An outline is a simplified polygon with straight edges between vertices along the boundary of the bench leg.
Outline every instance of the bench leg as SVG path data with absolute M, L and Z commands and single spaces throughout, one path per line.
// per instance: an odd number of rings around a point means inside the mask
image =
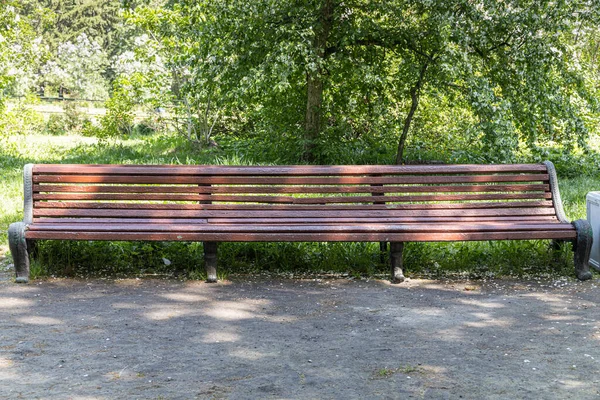
M 205 265 L 207 276 L 207 283 L 213 283 L 217 282 L 217 275 L 216 271 L 217 265 L 217 242 L 203 242 L 204 248 L 204 255 Z
M 383 263 L 385 262 L 385 254 L 387 251 L 387 242 L 381 242 L 379 243 L 380 247 L 380 262 Z
M 18 222 L 10 225 L 9 227 L 8 234 L 9 246 L 14 262 L 17 283 L 27 283 L 29 280 L 29 274 L 30 266 L 29 255 L 27 246 L 28 242 L 25 238 L 26 224 L 22 222 Z
M 590 254 L 593 238 L 593 234 L 591 226 L 587 220 L 580 219 L 572 223 L 576 229 L 577 236 L 573 243 L 575 271 L 578 279 L 583 280 L 587 280 L 593 278 L 589 268 L 589 262 Z
M 404 244 L 403 242 L 391 242 L 390 245 L 391 274 L 391 283 L 399 283 L 403 282 L 405 278 L 403 274 L 403 265 L 402 256 L 403 252 Z

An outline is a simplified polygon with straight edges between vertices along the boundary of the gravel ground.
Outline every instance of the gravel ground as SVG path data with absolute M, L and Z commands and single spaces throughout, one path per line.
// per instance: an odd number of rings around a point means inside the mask
M 240 277 L 218 284 L 161 280 L 51 280 L 16 286 L 7 275 L 0 281 L 0 399 L 400 399 L 411 398 L 442 399 L 583 399 L 600 397 L 600 301 L 599 280 L 587 281 L 441 281 L 411 280 L 399 286 L 376 280 L 298 280 L 263 277 Z

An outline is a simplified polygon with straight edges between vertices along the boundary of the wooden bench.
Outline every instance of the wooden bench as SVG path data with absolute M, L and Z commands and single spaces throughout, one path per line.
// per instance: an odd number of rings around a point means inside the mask
M 554 166 L 549 162 L 539 164 L 394 166 L 202 166 L 72 165 L 26 165 L 24 173 L 25 201 L 23 222 L 13 223 L 9 229 L 9 242 L 15 265 L 17 282 L 27 282 L 29 277 L 29 252 L 37 240 L 84 240 L 203 241 L 208 282 L 216 282 L 217 242 L 271 242 L 290 241 L 391 242 L 392 282 L 403 281 L 402 262 L 403 243 L 411 241 L 467 241 L 548 239 L 573 242 L 577 278 L 582 280 L 591 278 L 588 262 L 592 238 L 590 225 L 584 219 L 568 223 L 562 208 Z

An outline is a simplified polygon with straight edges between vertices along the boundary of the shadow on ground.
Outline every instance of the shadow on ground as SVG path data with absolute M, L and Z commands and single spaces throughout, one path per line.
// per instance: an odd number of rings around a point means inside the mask
M 598 397 L 600 340 L 597 280 L 582 283 L 569 281 L 539 282 L 454 282 L 412 281 L 398 286 L 379 281 L 317 280 L 305 281 L 250 278 L 212 285 L 203 283 L 148 280 L 93 281 L 53 280 L 19 286 L 9 281 L 0 282 L 0 398 L 106 399 L 123 398 L 166 399 L 278 399 L 431 398 L 500 399 L 535 398 L 554 399 Z

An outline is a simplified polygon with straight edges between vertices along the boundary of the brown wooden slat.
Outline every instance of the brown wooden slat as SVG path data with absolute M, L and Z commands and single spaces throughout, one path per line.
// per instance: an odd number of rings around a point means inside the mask
M 269 242 L 275 241 L 300 242 L 323 242 L 327 241 L 334 242 L 403 242 L 470 241 L 493 240 L 571 239 L 575 238 L 576 234 L 574 230 L 556 231 L 500 232 L 478 232 L 426 233 L 310 233 L 306 234 L 292 233 L 202 233 L 172 232 L 150 233 L 139 233 L 105 232 L 101 233 L 87 232 L 66 232 L 26 231 L 26 239 L 83 240 L 102 240 L 121 241 L 142 240 L 165 241 L 187 241 L 248 242 L 252 241 Z
M 153 223 L 160 224 L 204 224 L 208 223 L 208 219 L 198 218 L 179 219 L 169 218 L 135 218 L 131 219 L 123 218 L 62 218 L 43 217 L 39 218 L 33 218 L 33 224 L 40 223 L 44 224 L 47 223 L 61 223 L 80 224 L 106 223 L 125 224 L 129 223 L 142 224 L 149 224 Z
M 551 201 L 520 201 L 498 202 L 480 202 L 446 203 L 397 204 L 362 204 L 358 205 L 348 204 L 314 205 L 282 204 L 250 204 L 246 203 L 230 204 L 176 204 L 170 203 L 166 204 L 160 203 L 120 203 L 62 202 L 34 202 L 34 209 L 46 209 L 50 208 L 67 209 L 136 209 L 159 210 L 207 210 L 262 211 L 269 212 L 273 210 L 286 211 L 310 211 L 337 210 L 341 211 L 358 210 L 407 210 L 450 209 L 479 209 L 488 208 L 492 209 L 509 208 L 550 208 L 554 209 Z
M 470 217 L 454 216 L 456 217 L 379 217 L 375 218 L 361 217 L 305 218 L 240 218 L 180 219 L 124 218 L 56 218 L 48 217 L 34 218 L 32 223 L 58 223 L 81 224 L 106 223 L 123 224 L 199 224 L 203 223 L 224 224 L 296 224 L 300 223 L 313 224 L 367 223 L 415 223 L 424 222 L 428 223 L 437 222 L 480 222 L 488 221 L 513 223 L 515 222 L 538 223 L 559 222 L 555 216 L 507 216 L 485 217 L 480 216 Z
M 504 185 L 500 184 L 490 185 L 483 184 L 477 185 L 452 185 L 430 186 L 281 186 L 277 187 L 267 186 L 208 186 L 204 187 L 192 186 L 102 186 L 76 185 L 43 185 L 37 184 L 33 186 L 33 193 L 61 193 L 65 192 L 82 193 L 190 193 L 198 194 L 203 193 L 265 193 L 389 193 L 416 193 L 439 192 L 525 192 L 550 191 L 549 184 L 522 184 Z
M 418 210 L 405 209 L 373 210 L 352 210 L 348 211 L 336 210 L 296 210 L 282 211 L 242 210 L 238 211 L 222 210 L 174 210 L 98 209 L 34 209 L 34 217 L 60 217 L 90 217 L 167 218 L 212 218 L 216 217 L 251 218 L 261 218 L 265 217 L 276 218 L 311 218 L 334 217 L 390 217 L 395 216 L 399 217 L 418 216 L 507 216 L 530 215 L 555 215 L 555 210 L 551 208 L 504 208 L 502 209 L 440 209 Z
M 553 223 L 528 224 L 524 223 L 503 223 L 490 222 L 486 223 L 461 223 L 445 224 L 441 223 L 385 224 L 378 223 L 366 224 L 314 225 L 304 224 L 282 225 L 249 225 L 185 224 L 177 225 L 176 230 L 180 232 L 185 232 L 264 233 L 328 233 L 332 232 L 347 233 L 414 233 L 418 232 L 431 233 L 456 232 L 486 232 L 517 231 L 538 231 L 567 230 L 574 229 L 571 224 Z M 115 232 L 170 232 L 174 228 L 168 224 L 101 224 L 97 223 L 91 224 L 74 224 L 62 223 L 60 224 L 33 224 L 28 227 L 29 231 L 62 231 Z
M 227 184 L 250 185 L 254 184 L 277 185 L 336 185 L 359 184 L 421 184 L 454 183 L 533 182 L 548 181 L 548 174 L 525 174 L 515 175 L 460 175 L 438 176 L 411 176 L 357 177 L 350 176 L 346 177 L 265 177 L 243 176 L 237 177 L 221 176 L 160 176 L 128 175 L 124 176 L 116 175 L 36 175 L 32 177 L 34 183 L 118 183 L 123 184 L 127 183 L 134 184 Z
M 527 217 L 523 216 L 511 217 L 482 217 L 392 217 L 366 218 L 298 218 L 294 219 L 290 218 L 250 218 L 246 219 L 224 218 L 212 218 L 208 219 L 208 224 L 238 224 L 242 225 L 247 224 L 285 225 L 298 224 L 326 224 L 373 223 L 455 223 L 465 222 L 474 223 L 480 222 L 513 223 L 549 223 L 558 222 L 557 218 L 553 216 L 543 216 Z
M 514 164 L 478 165 L 474 164 L 428 165 L 401 166 L 395 165 L 366 165 L 358 166 L 354 165 L 340 166 L 309 166 L 305 165 L 287 166 L 220 166 L 208 165 L 186 166 L 158 165 L 94 165 L 38 164 L 33 166 L 33 174 L 100 174 L 123 175 L 158 175 L 171 174 L 179 176 L 184 175 L 207 175 L 211 176 L 228 175 L 346 175 L 369 174 L 416 174 L 420 175 L 460 173 L 468 174 L 475 173 L 503 173 L 524 172 L 531 173 L 547 171 L 545 164 Z
M 425 195 L 379 196 L 339 196 L 323 197 L 319 196 L 309 197 L 271 196 L 235 195 L 194 195 L 188 194 L 184 195 L 178 194 L 115 194 L 93 193 L 34 194 L 34 200 L 116 200 L 177 201 L 201 201 L 222 202 L 251 202 L 274 203 L 303 204 L 359 203 L 370 203 L 384 200 L 386 203 L 405 202 L 446 201 L 505 200 L 512 199 L 516 200 L 529 199 L 551 199 L 553 195 L 549 192 L 542 193 L 518 193 L 470 194 L 447 194 Z

